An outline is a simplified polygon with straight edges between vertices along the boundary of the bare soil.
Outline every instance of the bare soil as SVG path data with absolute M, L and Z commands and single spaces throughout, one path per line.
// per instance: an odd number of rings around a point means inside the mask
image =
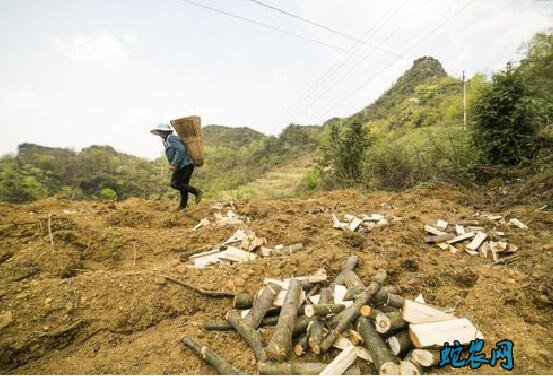
M 240 226 L 192 228 L 201 218 L 212 215 L 209 203 L 192 206 L 187 213 L 173 212 L 171 203 L 133 199 L 120 203 L 80 202 L 49 199 L 26 205 L 0 204 L 0 372 L 26 374 L 122 373 L 163 374 L 210 374 L 214 371 L 179 343 L 179 337 L 185 334 L 212 348 L 232 363 L 247 372 L 256 372 L 252 352 L 235 332 L 207 332 L 202 329 L 204 322 L 222 320 L 231 303 L 231 299 L 202 296 L 186 288 L 161 281 L 159 275 L 167 274 L 206 289 L 257 293 L 264 277 L 288 277 L 309 274 L 324 266 L 332 278 L 349 255 L 358 255 L 362 261 L 357 273 L 367 281 L 379 267 L 387 269 L 391 280 L 409 298 L 422 292 L 427 302 L 442 306 L 455 306 L 457 315 L 471 318 L 484 335 L 487 352 L 500 339 L 511 339 L 515 345 L 515 373 L 553 373 L 553 306 L 542 301 L 540 286 L 553 286 L 553 212 L 529 206 L 514 207 L 498 214 L 516 216 L 530 227 L 525 231 L 509 226 L 503 227 L 511 242 L 519 246 L 520 260 L 513 266 L 493 266 L 491 261 L 463 253 L 441 252 L 423 241 L 423 225 L 443 218 L 451 221 L 475 218 L 469 194 L 445 186 L 433 189 L 417 189 L 399 193 L 380 192 L 368 194 L 351 191 L 325 193 L 312 198 L 265 201 L 236 201 L 237 212 L 250 218 L 249 228 L 268 239 L 269 244 L 304 242 L 305 250 L 283 258 L 258 258 L 255 262 L 215 266 L 204 270 L 191 269 L 177 259 L 179 252 L 198 248 L 225 240 Z M 402 217 L 388 226 L 365 233 L 348 234 L 331 228 L 331 213 L 340 214 L 378 213 Z M 471 369 L 434 368 L 433 373 L 468 373 Z M 502 373 L 503 369 L 484 366 L 474 373 Z M 333 350 L 318 360 L 328 363 L 337 353 Z M 48 219 L 50 213 L 54 246 L 49 242 Z M 306 355 L 301 361 L 316 361 L 315 355 Z M 363 372 L 375 372 L 370 366 L 362 365 Z M 268 337 L 272 328 L 266 328 L 263 336 Z

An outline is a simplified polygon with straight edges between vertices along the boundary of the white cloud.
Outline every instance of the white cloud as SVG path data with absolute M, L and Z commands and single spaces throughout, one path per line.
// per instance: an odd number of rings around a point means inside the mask
M 55 50 L 61 53 L 67 58 L 72 61 L 79 64 L 88 63 L 101 64 L 108 67 L 112 67 L 117 66 L 124 62 L 128 57 L 130 45 L 135 43 L 137 39 L 136 34 L 129 32 L 123 34 L 119 36 L 104 32 L 91 35 L 78 34 L 72 37 L 70 41 L 65 41 L 59 38 L 52 39 L 52 43 Z

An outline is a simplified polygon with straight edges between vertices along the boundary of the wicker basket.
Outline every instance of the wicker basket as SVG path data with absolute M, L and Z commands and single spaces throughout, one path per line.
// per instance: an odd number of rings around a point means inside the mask
M 204 158 L 203 141 L 201 127 L 201 120 L 199 116 L 192 115 L 192 116 L 169 121 L 186 146 L 187 153 L 194 161 L 195 166 L 201 167 L 204 162 Z

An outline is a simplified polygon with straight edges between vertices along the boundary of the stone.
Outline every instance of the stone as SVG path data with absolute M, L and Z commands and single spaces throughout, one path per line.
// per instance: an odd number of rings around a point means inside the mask
M 6 311 L 0 314 L 0 330 L 1 330 L 9 326 L 13 321 L 13 312 L 11 311 Z

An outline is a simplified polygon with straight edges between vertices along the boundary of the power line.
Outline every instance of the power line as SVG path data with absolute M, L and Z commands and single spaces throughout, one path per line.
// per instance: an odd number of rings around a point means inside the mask
M 407 49 L 401 54 L 404 55 L 412 51 L 416 46 L 435 32 L 442 27 L 448 22 L 455 17 L 461 12 L 477 0 L 471 0 L 456 11 L 447 18 L 416 41 Z M 336 108 L 352 96 L 357 92 L 363 88 L 375 78 L 383 72 L 389 69 L 389 67 L 382 69 L 375 74 L 370 77 L 357 87 L 345 97 L 334 105 L 321 115 L 321 119 L 325 117 Z M 399 60 L 399 59 L 393 64 L 395 65 Z
M 401 57 L 401 55 L 393 51 L 388 50 L 379 46 L 371 44 L 358 38 L 324 25 L 301 16 L 299 16 L 290 12 L 277 7 L 271 5 L 259 0 L 248 0 L 248 1 L 290 17 L 300 20 L 306 23 L 324 30 L 326 31 L 345 38 L 357 43 L 361 43 L 370 47 L 378 49 L 389 54 L 391 54 L 397 57 Z
M 224 16 L 247 22 L 251 24 L 275 31 L 317 44 L 324 46 L 328 48 L 343 52 L 347 52 L 347 49 L 322 41 L 299 34 L 273 25 L 268 24 L 243 16 L 232 13 L 213 7 L 190 0 L 180 0 L 180 1 L 199 8 L 205 9 Z M 384 65 L 390 63 L 370 58 L 369 57 L 357 54 L 356 57 L 372 61 Z
M 347 53 L 341 59 L 337 61 L 316 80 L 296 101 L 294 106 L 287 112 L 291 115 L 297 114 L 301 108 L 305 107 L 302 101 L 312 95 L 316 95 L 326 82 L 337 72 L 342 68 L 352 56 L 353 52 L 359 47 L 361 41 L 351 46 Z M 398 7 L 393 7 L 383 16 L 381 24 L 374 25 L 365 32 L 360 40 L 368 40 L 374 36 L 380 29 L 390 21 L 392 15 L 397 14 L 404 6 L 408 0 L 404 0 Z

